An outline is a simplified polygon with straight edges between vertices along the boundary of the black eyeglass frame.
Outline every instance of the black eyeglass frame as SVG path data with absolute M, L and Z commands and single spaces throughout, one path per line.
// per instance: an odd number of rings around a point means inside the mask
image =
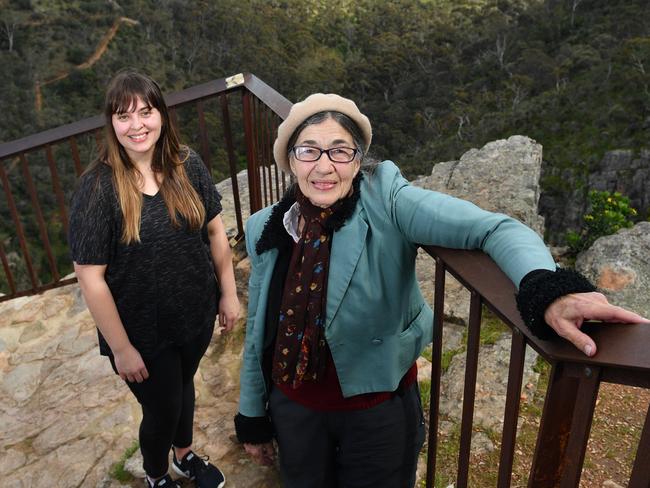
M 299 145 L 297 146 L 293 146 L 290 151 L 298 161 L 310 163 L 317 162 L 322 157 L 323 153 L 326 153 L 329 160 L 334 163 L 348 164 L 354 161 L 357 155 L 361 153 L 360 149 L 343 146 L 334 147 L 327 149 L 322 149 L 314 146 L 306 145 Z M 339 161 L 332 158 L 329 151 L 337 150 L 339 149 L 353 150 L 353 153 L 351 159 L 344 161 Z M 298 157 L 296 150 L 300 148 L 308 148 L 320 151 L 319 155 L 315 159 L 305 160 Z

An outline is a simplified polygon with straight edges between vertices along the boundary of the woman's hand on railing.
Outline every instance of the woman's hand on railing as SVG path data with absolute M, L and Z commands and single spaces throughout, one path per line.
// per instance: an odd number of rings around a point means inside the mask
M 649 320 L 635 313 L 609 303 L 607 299 L 602 293 L 594 292 L 584 293 L 568 294 L 556 300 L 546 309 L 544 317 L 547 324 L 560 336 L 569 341 L 588 356 L 593 356 L 597 350 L 595 342 L 586 334 L 580 331 L 583 321 L 590 320 L 624 323 L 650 323 Z

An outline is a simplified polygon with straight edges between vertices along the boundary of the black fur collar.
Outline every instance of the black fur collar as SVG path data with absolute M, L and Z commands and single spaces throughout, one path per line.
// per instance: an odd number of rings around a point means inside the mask
M 273 248 L 281 249 L 286 246 L 290 246 L 293 241 L 284 227 L 283 220 L 284 215 L 296 201 L 295 192 L 298 184 L 294 183 L 287 190 L 280 201 L 273 208 L 271 214 L 265 224 L 264 228 L 260 237 L 256 244 L 255 248 L 258 255 Z M 361 170 L 354 179 L 352 185 L 353 190 L 352 195 L 344 199 L 341 205 L 326 222 L 326 228 L 333 232 L 338 231 L 345 223 L 355 210 L 358 201 L 360 197 L 360 185 L 363 178 Z

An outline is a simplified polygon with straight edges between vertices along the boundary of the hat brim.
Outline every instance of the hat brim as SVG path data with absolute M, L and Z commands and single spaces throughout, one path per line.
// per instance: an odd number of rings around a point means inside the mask
M 288 155 L 288 142 L 298 126 L 311 116 L 321 112 L 339 112 L 347 116 L 356 123 L 362 133 L 364 141 L 363 151 L 367 154 L 372 138 L 372 128 L 368 117 L 361 113 L 353 101 L 335 94 L 316 93 L 309 96 L 304 100 L 293 105 L 287 117 L 278 128 L 278 134 L 273 147 L 273 154 L 277 166 L 286 173 L 291 173 Z

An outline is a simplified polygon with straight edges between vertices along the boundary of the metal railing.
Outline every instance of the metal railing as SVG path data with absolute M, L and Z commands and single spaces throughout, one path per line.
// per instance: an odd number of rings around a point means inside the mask
M 76 281 L 74 277 L 64 277 L 72 270 L 67 245 L 68 223 L 68 202 L 77 178 L 83 171 L 84 166 L 96 156 L 104 124 L 103 116 L 96 116 L 0 145 L 0 213 L 2 220 L 0 231 L 0 259 L 2 266 L 0 277 L 0 301 L 41 291 Z M 198 151 L 213 174 L 230 178 L 234 198 L 236 238 L 243 237 L 243 217 L 279 199 L 288 181 L 273 163 L 272 144 L 279 124 L 286 116 L 291 106 L 289 101 L 252 74 L 240 74 L 199 85 L 165 96 L 182 136 L 182 140 Z M 248 169 L 249 201 L 242 204 L 237 174 L 240 169 Z
M 427 487 L 433 486 L 437 460 L 445 275 L 448 271 L 471 292 L 466 364 L 456 487 L 463 488 L 468 485 L 482 309 L 485 305 L 511 328 L 512 337 L 497 486 L 503 488 L 511 486 L 526 346 L 532 346 L 552 367 L 528 483 L 529 487 L 578 487 L 600 382 L 606 382 L 650 388 L 650 326 L 617 324 L 614 328 L 599 323 L 586 326 L 599 345 L 599 353 L 590 359 L 562 340 L 542 341 L 533 336 L 522 322 L 514 301 L 514 286 L 489 257 L 480 252 L 427 247 L 426 251 L 436 260 L 433 350 L 428 445 Z M 0 145 L 0 172 L 5 208 L 0 207 L 3 218 L 7 215 L 14 227 L 4 236 L 0 235 L 0 256 L 9 291 L 0 301 L 73 282 L 75 278 L 61 278 L 60 260 L 69 262 L 66 245 L 67 225 L 67 201 L 77 176 L 83 172 L 82 161 L 90 161 L 104 123 L 101 117 L 93 117 L 12 142 Z M 185 141 L 197 150 L 213 173 L 230 176 L 236 217 L 235 239 L 243 238 L 243 217 L 279 199 L 288 182 L 273 163 L 272 146 L 279 122 L 288 114 L 291 103 L 253 75 L 245 74 L 217 80 L 169 95 L 167 99 Z M 650 487 L 650 418 L 647 412 L 629 483 L 630 488 Z M 24 269 L 29 279 L 22 289 L 15 282 L 6 242 L 19 249 Z M 243 167 L 247 168 L 248 202 L 241 202 L 237 173 Z M 49 280 L 43 280 L 32 259 L 32 255 L 39 255 L 44 266 L 49 267 Z M 43 195 L 46 179 L 53 192 L 53 199 Z M 63 244 L 63 249 L 54 250 L 53 237 Z M 17 186 L 23 199 L 14 197 Z M 7 232 L 7 222 L 0 232 Z
M 434 310 L 434 328 L 428 444 L 427 488 L 433 487 L 437 459 L 439 408 L 442 362 L 442 339 L 444 307 L 445 272 L 450 272 L 471 294 L 467 338 L 466 364 L 456 488 L 468 487 L 468 480 L 479 349 L 482 309 L 484 305 L 497 315 L 512 331 L 511 347 L 497 486 L 503 488 L 510 487 L 516 441 L 526 346 L 530 346 L 552 366 L 528 483 L 529 488 L 578 487 L 580 479 L 600 384 L 606 382 L 650 389 L 650 326 L 643 324 L 586 324 L 582 327 L 593 337 L 599 348 L 597 355 L 589 358 L 563 339 L 544 341 L 532 335 L 521 319 L 514 300 L 515 286 L 488 256 L 478 251 L 461 251 L 430 246 L 423 249 L 436 260 Z M 650 488 L 650 410 L 646 415 L 628 488 Z

